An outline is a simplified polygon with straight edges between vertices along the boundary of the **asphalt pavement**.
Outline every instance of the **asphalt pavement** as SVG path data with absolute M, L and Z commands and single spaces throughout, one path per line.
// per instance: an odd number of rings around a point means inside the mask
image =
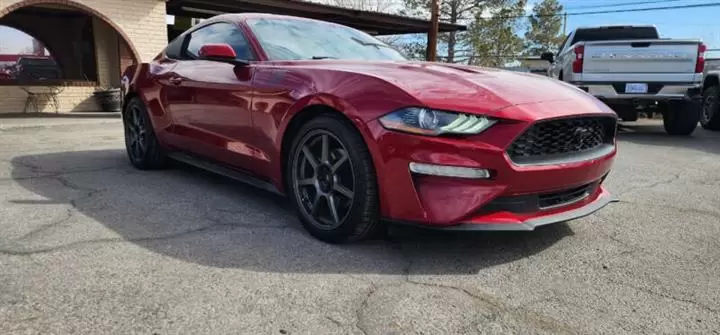
M 606 185 L 620 201 L 589 217 L 524 233 L 445 233 L 397 227 L 384 239 L 339 247 L 317 241 L 304 232 L 286 200 L 218 176 L 181 166 L 165 171 L 140 172 L 131 168 L 124 152 L 121 123 L 116 119 L 56 118 L 0 119 L 0 334 L 131 334 L 403 334 L 720 333 L 720 134 L 698 130 L 692 138 L 665 136 L 659 121 L 643 121 L 620 134 L 620 155 Z

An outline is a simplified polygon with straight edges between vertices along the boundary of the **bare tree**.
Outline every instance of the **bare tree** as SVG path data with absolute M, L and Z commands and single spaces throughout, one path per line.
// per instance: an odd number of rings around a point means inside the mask
M 366 11 L 383 12 L 388 12 L 392 9 L 394 2 L 393 0 L 329 0 L 328 3 L 342 7 L 349 8 Z

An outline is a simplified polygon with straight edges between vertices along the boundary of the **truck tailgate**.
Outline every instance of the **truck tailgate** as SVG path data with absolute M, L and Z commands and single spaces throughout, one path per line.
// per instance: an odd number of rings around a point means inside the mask
M 697 60 L 700 41 L 666 40 L 655 40 L 602 41 L 584 43 L 585 47 L 583 73 L 694 73 Z

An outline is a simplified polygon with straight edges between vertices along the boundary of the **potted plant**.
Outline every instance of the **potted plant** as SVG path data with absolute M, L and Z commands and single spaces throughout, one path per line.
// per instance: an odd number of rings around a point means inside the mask
M 121 90 L 118 88 L 108 88 L 100 87 L 95 90 L 94 95 L 97 102 L 103 112 L 120 112 L 122 108 L 122 103 Z

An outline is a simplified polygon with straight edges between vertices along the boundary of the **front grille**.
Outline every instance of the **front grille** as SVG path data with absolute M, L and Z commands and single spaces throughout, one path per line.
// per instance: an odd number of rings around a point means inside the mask
M 505 212 L 518 213 L 530 213 L 569 205 L 581 201 L 594 193 L 603 180 L 584 185 L 580 187 L 551 193 L 525 195 L 517 196 L 501 197 L 494 200 L 482 208 L 481 213 Z
M 508 155 L 515 163 L 524 164 L 531 164 L 573 155 L 579 153 L 585 153 L 602 148 L 603 146 L 614 142 L 616 120 L 612 117 L 583 117 L 579 118 L 558 119 L 539 122 L 532 126 L 511 144 L 507 151 Z

